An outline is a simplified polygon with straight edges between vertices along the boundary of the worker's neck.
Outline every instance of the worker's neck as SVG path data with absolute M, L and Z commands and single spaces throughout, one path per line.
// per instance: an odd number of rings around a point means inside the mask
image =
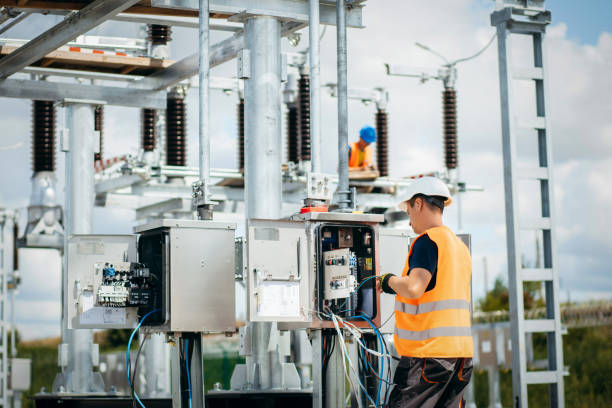
M 433 214 L 425 220 L 424 224 L 424 228 L 425 230 L 429 229 L 443 226 L 445 224 L 443 224 L 441 215 L 435 214 Z

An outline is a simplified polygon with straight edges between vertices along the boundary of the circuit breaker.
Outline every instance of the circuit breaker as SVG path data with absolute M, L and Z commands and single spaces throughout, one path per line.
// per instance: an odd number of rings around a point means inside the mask
M 384 220 L 383 215 L 369 214 L 326 213 L 307 213 L 294 216 L 288 220 L 271 220 L 251 219 L 248 223 L 248 264 L 249 314 L 252 321 L 278 321 L 283 328 L 316 327 L 333 327 L 329 315 L 333 313 L 360 326 L 368 326 L 363 317 L 372 320 L 376 325 L 379 321 L 379 298 L 377 294 L 375 277 L 378 273 L 378 224 Z
M 234 247 L 235 225 L 221 222 L 185 220 L 158 220 L 135 228 L 136 235 L 72 235 L 68 241 L 68 308 L 69 328 L 133 328 L 145 314 L 154 311 L 142 325 L 155 331 L 218 332 L 235 331 L 235 288 L 234 283 L 235 261 Z

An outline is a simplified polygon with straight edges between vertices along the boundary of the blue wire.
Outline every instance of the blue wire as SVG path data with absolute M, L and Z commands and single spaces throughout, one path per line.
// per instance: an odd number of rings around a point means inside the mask
M 188 386 L 189 404 L 189 408 L 193 407 L 192 406 L 191 386 L 190 377 L 190 372 L 189 374 L 190 369 L 189 362 L 188 339 L 184 339 L 185 345 L 185 356 L 186 364 L 187 378 Z
M 132 382 L 130 376 L 131 365 L 130 358 L 130 352 L 131 344 L 133 340 L 135 335 L 138 331 L 141 326 L 148 317 L 152 314 L 160 311 L 160 309 L 156 309 L 145 314 L 131 334 L 128 343 L 126 351 L 126 355 L 127 377 L 129 386 L 132 388 Z M 142 402 L 139 398 L 135 390 L 134 391 L 134 396 L 137 401 L 142 408 L 146 408 Z
M 362 314 L 357 316 L 351 316 L 351 318 L 360 318 L 364 320 L 369 323 L 372 328 L 377 336 L 378 341 L 380 349 L 383 350 L 383 340 L 382 336 L 378 330 L 367 316 Z M 379 381 L 379 385 L 376 400 L 375 407 L 379 407 L 379 402 L 382 385 L 382 381 Z M 379 370 L 379 376 L 382 380 L 383 375 L 384 364 L 384 360 L 385 359 L 381 358 L 381 362 Z M 390 382 L 384 381 L 388 384 Z M 389 364 L 390 366 L 390 361 Z
M 383 348 L 384 342 L 384 338 L 381 333 L 366 316 L 363 316 L 366 321 L 370 324 L 377 335 L 381 344 L 381 352 L 384 352 Z M 390 368 L 391 366 L 391 358 L 387 357 L 388 362 L 387 363 Z M 392 385 L 390 376 L 387 381 L 385 381 L 387 384 Z M 383 404 L 387 401 L 383 401 L 381 405 L 385 405 Z M 387 399 L 386 394 L 384 398 L 385 400 Z M 381 372 L 383 367 L 381 363 Z M 383 361 L 384 363 L 384 359 L 380 359 Z M 381 379 L 382 377 L 382 372 L 381 374 Z
M 375 275 L 371 275 L 373 276 L 370 276 L 364 279 L 359 285 L 356 290 L 356 291 L 360 291 L 359 290 L 363 284 L 369 280 L 378 277 Z

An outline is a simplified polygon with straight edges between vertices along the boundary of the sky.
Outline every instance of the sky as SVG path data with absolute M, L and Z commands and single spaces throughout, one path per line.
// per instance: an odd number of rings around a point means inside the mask
M 608 216 L 612 194 L 607 175 L 612 174 L 612 104 L 609 94 L 612 87 L 612 4 L 604 0 L 576 1 L 548 1 L 553 17 L 547 36 L 550 119 L 553 144 L 556 229 L 556 256 L 563 300 L 611 299 L 612 291 L 608 254 L 612 252 L 608 231 L 612 230 L 612 221 Z M 384 62 L 436 69 L 441 61 L 413 45 L 418 40 L 452 60 L 469 55 L 482 48 L 495 32 L 488 21 L 494 2 L 482 0 L 431 0 L 427 2 L 368 1 L 364 11 L 365 29 L 348 29 L 348 87 L 362 88 L 386 87 L 389 91 L 390 173 L 396 177 L 443 169 L 441 83 L 385 76 Z M 497 276 L 507 281 L 505 225 L 500 126 L 496 42 L 478 58 L 459 65 L 457 85 L 460 175 L 468 184 L 485 188 L 482 192 L 468 192 L 462 197 L 464 231 L 472 234 L 474 297 L 481 297 Z M 60 261 L 56 252 L 24 250 L 20 253 L 22 284 L 17 295 L 16 318 L 24 338 L 59 335 L 60 303 Z M 29 200 L 31 168 L 30 149 L 31 128 L 30 101 L 0 98 L 0 207 L 19 208 L 24 215 Z M 236 96 L 212 90 L 212 167 L 236 168 Z M 105 128 L 105 157 L 138 152 L 139 110 L 107 106 Z M 334 148 L 324 149 L 323 171 L 336 172 L 336 100 L 324 94 L 322 102 L 323 139 Z M 93 233 L 130 233 L 135 214 L 128 210 L 95 208 Z M 335 82 L 335 28 L 329 27 L 321 42 L 322 83 Z M 60 21 L 54 16 L 31 16 L 29 21 L 3 34 L 2 38 L 30 38 Z M 374 124 L 374 108 L 352 100 L 349 105 L 349 135 L 354 138 L 363 124 Z M 171 58 L 179 59 L 196 51 L 196 32 L 189 29 L 174 29 Z M 197 166 L 197 110 L 196 91 L 188 94 L 189 165 Z M 138 26 L 124 23 L 106 23 L 89 34 L 112 36 L 142 36 Z M 533 91 L 523 84 L 516 87 L 518 117 L 533 115 Z M 519 206 L 522 216 L 532 214 L 537 187 L 528 183 L 519 187 Z M 521 137 L 518 146 L 521 165 L 535 165 L 535 138 L 528 134 Z M 525 234 L 522 250 L 526 264 L 535 263 L 535 235 Z M 512 45 L 519 64 L 527 65 L 529 43 L 518 39 Z M 58 150 L 57 173 L 59 197 L 63 200 L 64 157 Z M 227 62 L 211 72 L 215 76 L 235 76 L 236 62 Z M 301 43 L 294 49 L 283 39 L 283 52 L 294 52 L 306 48 L 309 34 L 304 29 Z M 457 228 L 457 208 L 449 207 L 444 220 L 451 228 Z M 64 110 L 57 109 L 58 130 L 63 126 Z M 225 34 L 214 34 L 211 41 L 221 40 Z

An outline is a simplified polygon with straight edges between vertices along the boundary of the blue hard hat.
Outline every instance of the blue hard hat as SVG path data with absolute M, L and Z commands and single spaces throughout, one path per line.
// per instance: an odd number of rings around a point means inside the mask
M 376 142 L 377 137 L 376 132 L 376 130 L 372 127 L 368 125 L 366 125 L 361 128 L 360 133 L 360 137 L 364 142 L 368 143 L 372 143 Z

